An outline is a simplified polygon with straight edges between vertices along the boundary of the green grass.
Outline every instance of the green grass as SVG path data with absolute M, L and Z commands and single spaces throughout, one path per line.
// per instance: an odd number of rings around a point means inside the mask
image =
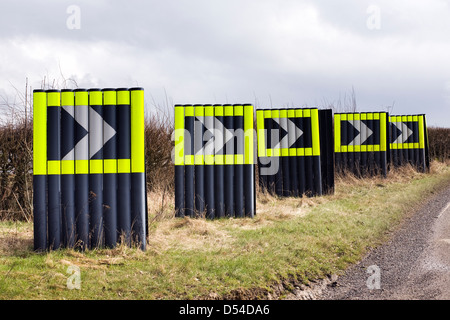
M 360 180 L 348 178 L 336 181 L 336 194 L 312 199 L 278 199 L 263 195 L 258 196 L 258 215 L 253 219 L 226 219 L 211 221 L 200 219 L 151 219 L 148 250 L 143 252 L 137 249 L 122 247 L 89 251 L 84 253 L 71 250 L 63 250 L 47 253 L 33 253 L 32 248 L 32 225 L 28 223 L 0 222 L 0 299 L 197 299 L 220 298 L 264 298 L 267 293 L 273 291 L 273 285 L 283 281 L 287 287 L 294 282 L 306 282 L 333 274 L 339 274 L 350 264 L 358 261 L 369 249 L 382 243 L 407 215 L 427 198 L 445 185 L 450 185 L 450 167 L 434 164 L 432 174 L 420 174 L 407 170 L 393 174 L 387 179 L 370 179 Z M 79 266 L 81 273 L 81 289 L 68 290 L 67 285 L 69 264 Z

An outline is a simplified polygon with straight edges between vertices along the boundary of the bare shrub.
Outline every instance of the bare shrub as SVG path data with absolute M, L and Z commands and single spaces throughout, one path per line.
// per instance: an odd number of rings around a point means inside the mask
M 443 162 L 450 160 L 450 128 L 428 127 L 429 147 L 429 154 L 431 160 L 437 160 Z

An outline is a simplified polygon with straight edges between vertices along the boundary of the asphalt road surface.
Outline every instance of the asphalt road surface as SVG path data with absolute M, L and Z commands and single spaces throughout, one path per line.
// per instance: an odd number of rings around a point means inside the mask
M 317 299 L 330 300 L 401 300 L 419 299 L 424 300 L 450 300 L 450 186 L 424 203 L 411 217 L 407 219 L 395 233 L 389 242 L 373 250 L 359 263 L 350 268 L 334 282 L 325 288 Z

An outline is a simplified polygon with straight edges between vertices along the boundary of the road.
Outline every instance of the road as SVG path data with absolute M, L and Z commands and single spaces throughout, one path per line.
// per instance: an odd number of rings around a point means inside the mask
M 408 300 L 412 299 L 429 300 L 450 300 L 450 186 L 425 202 L 411 217 L 407 219 L 395 233 L 389 242 L 373 250 L 359 263 L 350 268 L 334 282 L 326 287 L 317 298 L 324 300 Z

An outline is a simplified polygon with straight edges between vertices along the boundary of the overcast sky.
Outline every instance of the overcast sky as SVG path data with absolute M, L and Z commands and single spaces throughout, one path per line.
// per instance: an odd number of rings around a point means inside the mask
M 389 111 L 393 114 L 427 113 L 428 125 L 450 127 L 450 5 L 444 0 L 349 1 L 250 0 L 80 1 L 16 1 L 2 1 L 0 9 L 0 95 L 9 99 L 16 93 L 14 87 L 24 88 L 26 77 L 33 88 L 40 88 L 44 79 L 54 81 L 59 88 L 127 87 L 144 86 L 147 111 L 172 109 L 173 104 L 238 103 L 252 103 L 259 107 L 326 107 L 331 104 L 346 110 L 353 90 L 359 111 Z

